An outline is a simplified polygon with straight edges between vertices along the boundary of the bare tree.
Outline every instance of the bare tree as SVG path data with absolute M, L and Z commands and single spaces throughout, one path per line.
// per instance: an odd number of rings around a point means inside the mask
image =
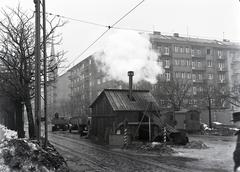
M 163 106 L 167 106 L 171 108 L 172 110 L 177 111 L 182 110 L 180 109 L 188 108 L 190 104 L 189 100 L 191 93 L 190 93 L 192 85 L 190 81 L 191 80 L 178 79 L 174 79 L 174 80 L 167 82 L 163 82 L 159 81 L 157 85 L 157 87 L 153 94 L 154 94 L 158 101 L 160 101 L 160 104 L 163 104 Z
M 197 98 L 199 100 L 197 104 L 197 107 L 201 109 L 207 109 L 209 114 L 209 127 L 212 128 L 212 117 L 211 113 L 213 108 L 219 107 L 219 102 L 218 100 L 219 96 L 218 92 L 219 88 L 215 86 L 216 85 L 210 83 L 206 80 L 204 80 L 202 85 L 200 87 L 199 91 L 196 93 L 195 98 Z
M 22 116 L 22 111 L 18 111 L 22 108 L 24 102 L 25 108 L 26 106 L 29 128 L 29 136 L 33 137 L 35 133 L 34 128 L 34 121 L 31 101 L 34 97 L 35 81 L 35 41 L 34 12 L 25 11 L 18 5 L 16 9 L 7 7 L 6 10 L 2 9 L 2 13 L 4 17 L 0 22 L 0 52 L 1 72 L 0 79 L 8 84 L 8 86 L 12 88 L 12 94 L 8 94 L 13 97 L 15 104 L 17 119 L 19 116 L 19 120 Z M 47 44 L 51 43 L 54 31 L 58 28 L 64 26 L 66 22 L 56 21 L 54 17 L 52 20 L 47 20 L 48 26 L 48 31 L 46 35 Z M 48 65 L 47 72 L 53 72 L 56 68 L 63 60 L 63 56 L 64 52 L 58 54 L 58 60 L 55 66 Z M 39 64 L 41 67 L 41 76 L 43 76 L 43 59 L 41 59 L 41 63 Z M 60 36 L 59 34 L 54 36 L 55 40 Z M 19 137 L 23 137 L 23 133 L 20 133 Z M 41 45 L 42 48 L 42 42 Z

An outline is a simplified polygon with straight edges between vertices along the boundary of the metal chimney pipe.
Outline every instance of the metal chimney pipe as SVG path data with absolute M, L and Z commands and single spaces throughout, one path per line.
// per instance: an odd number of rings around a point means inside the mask
M 131 102 L 132 100 L 132 88 L 133 80 L 134 72 L 132 71 L 128 71 L 129 81 L 129 98 Z

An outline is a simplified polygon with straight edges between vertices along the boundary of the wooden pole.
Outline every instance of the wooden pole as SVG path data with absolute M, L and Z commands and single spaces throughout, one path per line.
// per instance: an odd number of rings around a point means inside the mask
M 45 8 L 45 0 L 42 0 L 43 4 L 42 2 L 43 12 L 43 47 L 44 69 L 44 109 L 45 125 L 45 145 L 47 145 L 48 139 L 48 126 L 47 109 L 47 72 L 46 57 L 47 59 L 46 50 L 46 22 L 45 13 L 46 15 Z
M 41 109 L 40 92 L 40 59 L 41 55 L 40 48 L 40 0 L 34 0 L 35 6 L 35 10 L 36 18 L 35 23 L 36 27 L 35 36 L 35 110 L 36 128 L 36 136 L 39 141 L 40 141 L 41 135 L 41 112 L 40 107 Z

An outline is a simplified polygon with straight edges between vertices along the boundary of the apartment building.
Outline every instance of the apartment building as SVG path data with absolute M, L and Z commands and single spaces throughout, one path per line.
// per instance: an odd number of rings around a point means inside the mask
M 167 82 L 176 79 L 189 79 L 192 83 L 192 87 L 191 91 L 193 96 L 202 90 L 202 86 L 206 80 L 214 86 L 221 87 L 222 90 L 233 90 L 236 84 L 240 82 L 239 74 L 240 76 L 240 44 L 224 40 L 223 41 L 197 38 L 182 37 L 177 33 L 171 36 L 167 35 L 163 35 L 159 32 L 154 32 L 153 34 L 149 34 L 153 49 L 159 53 L 159 57 L 166 72 L 160 76 L 161 82 Z M 95 100 L 102 90 L 106 88 L 117 88 L 124 89 L 129 87 L 126 84 L 112 80 L 101 71 L 96 64 L 94 60 L 94 55 L 88 57 L 70 69 L 68 70 L 70 83 L 69 87 L 70 91 L 69 96 L 72 97 L 77 93 L 81 93 L 81 99 L 91 102 Z M 154 86 L 147 83 L 140 85 L 134 85 L 133 89 L 149 89 L 153 90 Z M 237 107 L 231 104 L 231 107 L 227 107 L 223 104 L 221 108 L 230 109 L 236 109 Z M 193 102 L 198 103 L 197 98 L 193 98 Z
M 203 90 L 204 84 L 208 84 L 210 87 L 208 88 L 219 88 L 223 92 L 232 91 L 236 89 L 236 96 L 240 91 L 235 88 L 240 82 L 239 78 L 240 74 L 239 66 L 240 62 L 240 44 L 238 43 L 231 42 L 227 40 L 222 41 L 196 38 L 182 37 L 177 33 L 175 33 L 171 36 L 162 35 L 159 31 L 149 35 L 154 49 L 161 55 L 160 60 L 162 61 L 165 72 L 160 78 L 162 82 L 168 82 L 175 79 L 187 79 L 191 81 L 192 88 L 191 89 L 193 107 L 200 103 L 198 97 L 199 93 Z M 232 104 L 223 101 L 219 104 L 217 106 L 213 107 L 214 113 L 219 114 L 228 111 L 227 118 L 231 118 L 231 111 L 235 110 L 239 110 L 239 107 Z M 216 114 L 213 118 L 218 121 Z M 208 118 L 206 114 L 204 118 Z
M 93 55 L 92 55 L 83 60 L 79 63 L 70 69 L 68 70 L 69 74 L 70 85 L 69 86 L 70 91 L 69 96 L 72 97 L 78 93 L 82 94 L 81 95 L 81 98 L 83 101 L 86 100 L 90 102 L 93 102 L 101 92 L 103 89 L 108 88 L 123 88 L 122 83 L 116 82 L 110 79 L 107 75 L 102 72 L 95 62 L 94 57 Z

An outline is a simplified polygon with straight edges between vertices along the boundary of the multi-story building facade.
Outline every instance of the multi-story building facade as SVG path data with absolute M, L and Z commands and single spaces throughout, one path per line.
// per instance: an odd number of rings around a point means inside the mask
M 165 73 L 158 78 L 163 82 L 168 82 L 174 79 L 186 79 L 190 80 L 192 86 L 191 91 L 193 102 L 197 105 L 197 93 L 201 92 L 202 88 L 206 82 L 211 85 L 215 86 L 227 91 L 233 90 L 237 82 L 240 83 L 239 74 L 239 66 L 237 66 L 240 62 L 239 56 L 240 52 L 240 44 L 231 42 L 226 40 L 221 41 L 195 38 L 183 37 L 176 33 L 172 36 L 161 35 L 160 31 L 149 35 L 152 46 L 160 55 L 159 57 L 162 62 Z M 96 64 L 94 60 L 94 56 L 89 56 L 69 70 L 69 76 L 70 84 L 69 86 L 70 92 L 69 96 L 73 98 L 77 93 L 80 93 L 82 101 L 86 100 L 90 103 L 93 102 L 103 89 L 108 88 L 119 88 L 121 89 L 128 88 L 127 85 L 121 82 L 117 82 L 109 79 L 109 77 L 104 74 Z M 146 84 L 137 87 L 136 85 L 132 88 L 145 89 L 150 89 L 154 91 L 154 85 Z M 236 106 L 232 107 L 223 107 L 227 105 L 222 104 L 223 108 L 232 108 L 236 109 Z M 86 105 L 84 105 L 87 109 Z
M 240 80 L 239 79 L 240 46 L 240 43 L 235 43 L 225 40 L 221 41 L 195 38 L 181 37 L 176 33 L 172 36 L 161 35 L 160 31 L 150 35 L 150 37 L 153 47 L 157 52 L 161 54 L 160 59 L 162 61 L 165 73 L 159 77 L 164 82 L 169 82 L 177 79 L 190 81 L 191 87 L 190 92 L 193 106 L 197 107 L 201 102 L 200 97 L 201 93 L 206 85 L 207 83 L 209 90 L 218 88 L 222 93 L 227 92 L 231 92 L 236 86 L 239 87 Z M 213 111 L 230 110 L 237 109 L 238 106 L 230 104 L 226 101 L 222 100 L 211 100 L 214 102 L 211 107 Z M 231 119 L 231 114 L 227 116 Z M 237 91 L 235 95 L 237 97 Z

